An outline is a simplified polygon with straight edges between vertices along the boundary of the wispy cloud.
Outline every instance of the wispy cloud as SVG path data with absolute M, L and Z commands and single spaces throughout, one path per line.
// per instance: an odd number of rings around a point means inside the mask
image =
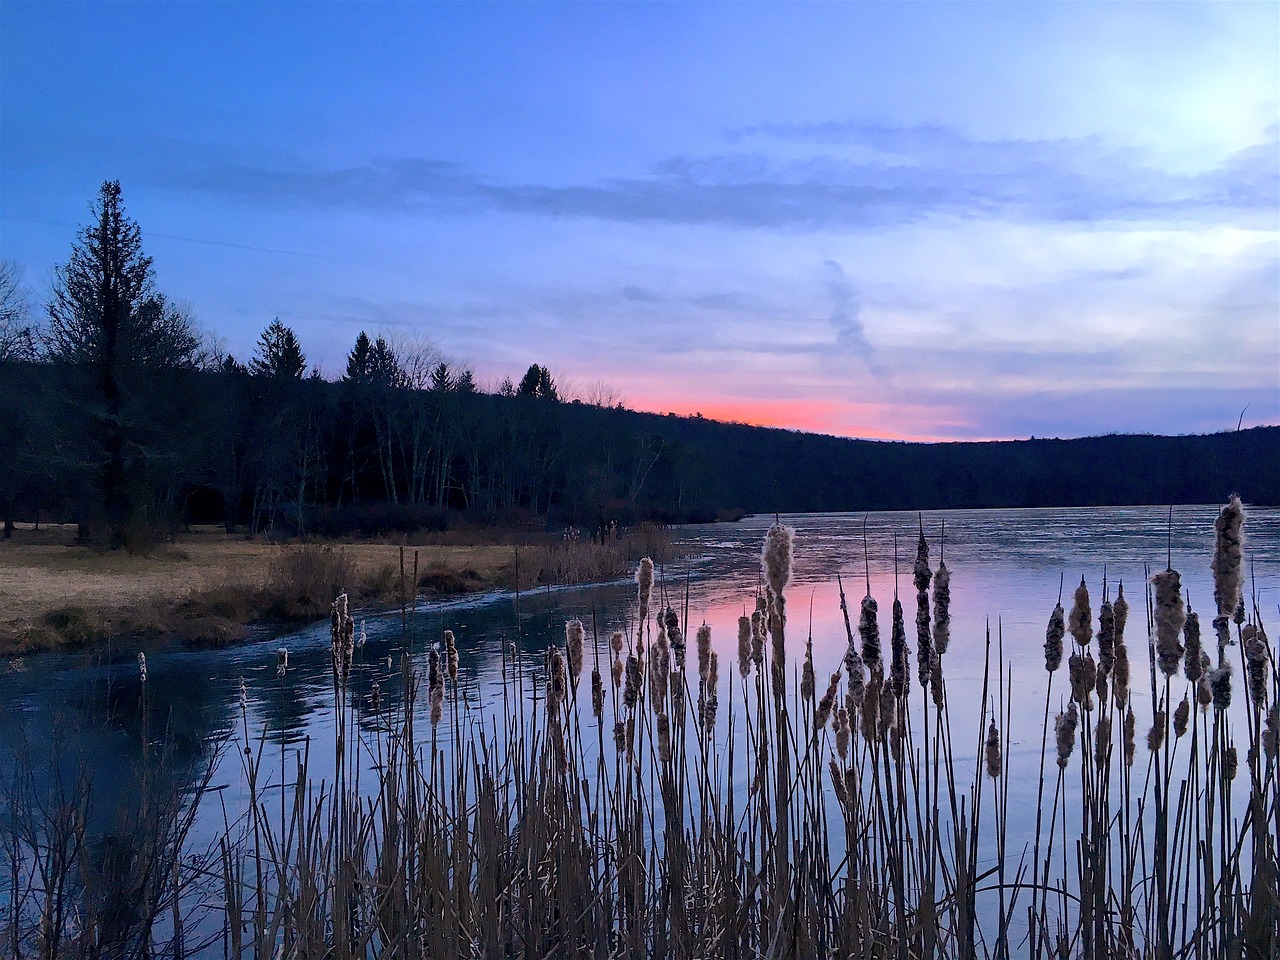
M 751 148 L 703 156 L 676 156 L 654 164 L 648 176 L 608 178 L 570 185 L 502 182 L 480 176 L 459 164 L 440 159 L 400 158 L 330 169 L 194 161 L 162 174 L 168 187 L 240 197 L 257 203 L 459 214 L 490 212 L 636 223 L 659 223 L 787 230 L 878 230 L 941 215 L 969 218 L 1072 222 L 1145 221 L 1190 225 L 1225 222 L 1275 223 L 1280 202 L 1280 173 L 1275 162 L 1280 136 L 1273 124 L 1256 145 L 1232 155 L 1216 167 L 1192 174 L 1169 172 L 1130 151 L 1109 150 L 1098 138 L 1051 140 L 977 140 L 945 127 L 902 127 L 835 123 L 806 126 L 777 124 L 736 132 L 730 145 L 751 138 Z M 817 148 L 802 152 L 778 148 L 779 143 Z

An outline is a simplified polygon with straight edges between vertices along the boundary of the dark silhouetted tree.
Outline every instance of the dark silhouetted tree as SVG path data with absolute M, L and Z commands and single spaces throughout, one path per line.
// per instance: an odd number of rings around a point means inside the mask
M 15 260 L 7 259 L 0 262 L 0 362 L 8 360 L 33 360 L 36 353 L 36 335 L 31 316 L 30 303 L 21 265 Z
M 432 368 L 430 376 L 430 389 L 435 392 L 440 393 L 450 392 L 454 387 L 455 383 L 453 374 L 447 362 L 441 361 Z
M 558 400 L 558 395 L 556 386 L 548 368 L 535 363 L 529 367 L 516 390 L 517 395 L 549 400 Z
M 468 367 L 461 372 L 454 384 L 454 388 L 455 392 L 463 394 L 472 394 L 477 392 L 477 388 L 472 371 Z
M 306 360 L 296 336 L 292 330 L 277 318 L 267 326 L 259 337 L 254 356 L 248 366 L 249 372 L 255 376 L 279 380 L 301 380 L 306 369 Z

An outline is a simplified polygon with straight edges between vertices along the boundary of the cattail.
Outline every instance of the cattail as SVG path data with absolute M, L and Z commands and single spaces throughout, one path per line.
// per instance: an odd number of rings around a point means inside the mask
M 765 615 L 762 610 L 758 609 L 751 614 L 751 659 L 758 668 L 763 666 L 764 658 L 765 632 Z
M 850 714 L 846 708 L 842 707 L 836 712 L 835 723 L 835 745 L 837 754 L 842 761 L 847 759 L 851 726 Z
M 950 573 L 944 561 L 940 561 L 933 583 L 934 617 L 932 642 L 934 655 L 941 658 L 946 652 L 949 644 L 950 632 Z
M 549 718 L 547 728 L 552 754 L 554 768 L 559 776 L 563 779 L 566 775 L 568 770 L 567 753 L 563 726 L 559 713 L 552 713 Z
M 862 731 L 864 738 L 872 742 L 880 740 L 880 722 L 879 714 L 882 679 L 878 670 L 874 668 L 870 671 L 870 678 L 867 684 L 861 709 Z
M 144 685 L 147 681 L 148 677 L 145 653 L 140 651 L 137 656 L 137 660 L 139 669 L 140 682 Z
M 1057 762 L 1060 768 L 1066 768 L 1074 748 L 1079 715 L 1077 709 L 1076 704 L 1073 700 L 1068 703 L 1066 711 L 1059 714 L 1055 720 L 1055 737 L 1057 756 Z
M 1187 611 L 1182 635 L 1185 643 L 1184 656 L 1184 672 L 1187 680 L 1192 683 L 1198 682 L 1203 672 L 1202 657 L 1201 630 L 1199 616 L 1195 611 Z
M 1062 605 L 1058 603 L 1051 614 L 1046 629 L 1046 637 L 1044 645 L 1046 672 L 1053 673 L 1060 667 L 1064 650 L 1063 640 L 1065 635 L 1064 612 Z
M 549 676 L 547 692 L 547 702 L 549 711 L 553 712 L 565 701 L 568 691 L 568 683 L 565 659 L 559 648 L 554 647 L 550 649 L 549 664 Z
M 685 663 L 685 643 L 680 624 L 679 617 L 672 608 L 668 606 L 663 617 L 667 638 L 667 642 L 674 656 L 676 670 L 683 670 Z
M 1103 676 L 1110 675 L 1114 662 L 1115 635 L 1116 637 L 1114 609 L 1112 604 L 1104 599 L 1099 611 L 1099 627 L 1097 635 L 1099 656 L 1098 661 L 1099 672 Z
M 1100 714 L 1095 730 L 1095 762 L 1100 769 L 1104 768 L 1106 761 L 1109 757 L 1111 730 L 1111 721 L 1109 716 L 1105 711 Z
M 240 675 L 238 682 L 238 695 L 239 705 L 242 711 L 246 709 L 248 701 L 247 686 L 244 676 Z M 145 660 L 145 656 L 140 661 L 140 669 Z
M 827 723 L 836 699 L 841 676 L 841 672 L 837 669 L 831 676 L 828 688 L 819 702 L 816 709 L 814 724 L 815 733 L 820 732 Z
M 288 648 L 282 647 L 277 649 L 277 677 L 283 678 L 286 674 L 288 669 Z
M 1124 595 L 1123 581 L 1118 586 L 1117 598 L 1113 606 L 1113 612 L 1115 621 L 1116 644 L 1123 642 L 1129 607 Z
M 866 684 L 866 675 L 864 663 L 855 646 L 851 642 L 846 655 L 845 666 L 849 682 L 847 699 L 850 705 L 850 713 L 856 708 L 860 708 L 865 698 Z
M 889 739 L 891 734 L 897 730 L 897 699 L 893 693 L 891 681 L 885 680 L 882 685 L 878 702 L 880 734 L 884 738 Z
M 623 649 L 624 643 L 624 637 L 623 632 L 619 630 L 614 630 L 610 639 L 610 645 L 611 649 L 615 655 L 620 654 Z
M 1112 675 L 1114 700 L 1117 706 L 1122 708 L 1128 697 L 1131 678 L 1131 668 L 1126 644 L 1118 640 L 1115 647 L 1115 658 Z
M 1233 493 L 1215 521 L 1215 549 L 1212 564 L 1215 600 L 1219 616 L 1232 617 L 1242 600 L 1242 576 L 1244 511 L 1239 496 Z
M 895 596 L 892 607 L 891 650 L 891 667 L 890 680 L 894 697 L 899 699 L 906 696 L 909 688 L 910 675 L 909 670 L 909 652 L 905 631 L 904 612 L 901 602 Z
M 913 581 L 917 591 L 917 610 L 916 615 L 918 676 L 922 687 L 928 687 L 932 667 L 933 651 L 929 611 L 929 588 L 932 576 L 929 564 L 928 547 L 921 528 L 917 549 L 917 554 L 913 568 Z
M 1099 703 L 1105 705 L 1108 698 L 1108 677 L 1098 668 L 1096 675 L 1096 681 L 1095 688 L 1099 699 Z
M 1209 671 L 1208 678 L 1211 690 L 1213 707 L 1220 711 L 1228 709 L 1231 703 L 1232 689 L 1232 669 L 1229 661 L 1223 661 L 1218 668 Z
M 576 689 L 583 667 L 585 630 L 580 620 L 574 619 L 566 624 L 566 648 L 568 659 L 569 675 L 572 685 Z
M 740 675 L 744 680 L 750 674 L 752 659 L 752 638 L 751 619 L 746 615 L 739 617 L 738 626 L 738 667 Z
M 701 726 L 708 736 L 714 734 L 718 704 L 718 696 L 714 691 L 699 701 L 699 709 Z
M 665 630 L 660 628 L 655 642 L 651 650 L 649 666 L 650 696 L 655 709 L 664 710 L 671 669 L 671 663 Z
M 768 529 L 762 554 L 762 565 L 766 581 L 775 596 L 781 596 L 789 582 L 792 574 L 792 557 L 794 530 L 775 521 Z
M 638 587 L 638 603 L 639 607 L 638 618 L 642 631 L 649 614 L 651 597 L 654 580 L 654 564 L 651 558 L 645 557 L 640 560 L 636 574 L 636 579 Z
M 370 696 L 370 700 L 372 709 L 376 714 L 380 709 L 381 703 L 380 686 L 379 682 L 375 680 L 371 685 Z
M 447 674 L 451 683 L 456 683 L 459 666 L 459 656 L 453 631 L 446 629 L 443 634 L 445 646 L 445 662 Z
M 658 753 L 661 763 L 670 763 L 672 758 L 670 721 L 666 713 L 660 713 L 657 719 Z
M 348 613 L 348 598 L 346 593 L 341 593 L 334 601 L 331 608 L 331 650 L 334 687 L 345 686 L 348 678 L 354 651 L 354 622 Z
M 1152 583 L 1155 589 L 1154 617 L 1156 632 L 1156 647 L 1158 666 L 1167 678 L 1176 675 L 1184 652 L 1179 638 L 1184 628 L 1186 617 L 1181 592 L 1180 575 L 1170 568 L 1153 576 Z
M 622 682 L 625 669 L 624 663 L 620 657 L 616 657 L 612 663 L 612 681 L 615 688 L 619 686 Z
M 811 636 L 806 643 L 806 651 L 803 663 L 800 693 L 803 700 L 812 701 L 815 695 L 816 680 L 813 663 L 812 646 Z
M 630 655 L 627 660 L 626 667 L 624 693 L 624 705 L 629 708 L 634 708 L 638 700 L 642 677 L 641 665 L 639 659 L 634 655 Z
M 1132 766 L 1135 754 L 1136 717 L 1130 705 L 1125 715 L 1123 724 L 1124 754 L 1126 766 Z
M 632 758 L 634 754 L 635 734 L 635 715 L 629 715 L 626 721 L 625 752 L 628 758 Z
M 858 626 L 858 632 L 862 642 L 861 654 L 863 660 L 870 669 L 874 670 L 881 667 L 882 661 L 882 655 L 877 616 L 878 604 L 869 594 L 862 599 L 861 610 Z
M 1232 617 L 1233 622 L 1240 626 L 1245 622 L 1246 614 L 1244 601 L 1242 596 L 1237 604 L 1236 608 Z
M 1246 684 L 1250 698 L 1255 707 L 1260 710 L 1266 707 L 1268 671 L 1268 642 L 1262 626 L 1250 624 L 1244 627 L 1241 633 L 1246 660 Z
M 711 657 L 711 628 L 704 622 L 699 628 L 696 635 L 696 639 L 700 678 L 706 682 L 709 676 Z
M 1229 745 L 1224 752 L 1223 767 L 1225 776 L 1228 782 L 1235 780 L 1238 770 L 1238 757 L 1237 748 L 1233 745 Z
M 1072 701 L 1079 704 L 1085 711 L 1091 711 L 1093 707 L 1092 695 L 1096 679 L 1096 669 L 1091 656 L 1074 653 L 1068 659 L 1069 674 Z
M 597 666 L 592 672 L 592 705 L 593 713 L 598 720 L 602 719 L 604 706 L 604 687 L 601 672 Z
M 708 687 L 714 690 L 718 684 L 719 671 L 718 660 L 718 654 L 713 651 L 710 655 L 707 682 Z
M 1196 684 L 1196 697 L 1197 703 L 1201 708 L 1206 710 L 1212 704 L 1213 696 L 1209 680 L 1210 665 L 1207 654 L 1202 656 L 1202 674 Z
M 626 723 L 620 720 L 614 722 L 613 729 L 613 734 L 616 751 L 620 753 L 626 753 Z
M 842 807 L 848 808 L 850 804 L 850 798 L 846 786 L 844 777 L 836 761 L 833 757 L 829 762 L 829 769 L 834 792 L 838 801 Z
M 946 699 L 941 656 L 933 656 L 931 664 L 929 688 L 936 709 L 940 711 L 944 708 Z
M 1080 585 L 1075 591 L 1073 597 L 1073 605 L 1069 615 L 1068 622 L 1069 630 L 1076 644 L 1083 648 L 1089 645 L 1092 632 L 1090 602 L 1088 590 L 1083 576 Z
M 993 719 L 989 724 L 985 744 L 985 755 L 986 771 L 989 777 L 995 779 L 999 777 L 1002 769 L 1001 744 L 999 733 Z
M 1163 744 L 1165 736 L 1166 716 L 1165 710 L 1161 709 L 1156 711 L 1153 721 L 1153 724 L 1148 733 L 1147 741 L 1148 749 L 1153 753 L 1158 751 Z
M 1264 729 L 1261 737 L 1264 756 L 1269 762 L 1274 763 L 1280 753 L 1280 704 L 1273 704 L 1267 715 Z
M 1185 696 L 1175 710 L 1173 720 L 1173 730 L 1175 737 L 1180 739 L 1186 732 L 1188 728 L 1190 712 L 1190 702 Z
M 442 718 L 444 685 L 439 653 L 433 649 L 428 652 L 428 687 L 430 711 L 430 720 L 433 725 L 437 725 Z
M 786 666 L 785 635 L 784 631 L 785 617 L 785 599 L 780 595 L 774 594 L 772 598 L 771 611 L 769 617 L 769 626 L 771 639 L 772 665 L 772 681 L 774 697 L 781 702 L 785 694 Z

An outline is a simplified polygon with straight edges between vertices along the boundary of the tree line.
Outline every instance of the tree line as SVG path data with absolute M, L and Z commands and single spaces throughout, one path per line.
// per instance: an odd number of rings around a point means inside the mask
M 468 367 L 450 362 L 432 344 L 358 334 L 339 379 L 326 381 L 308 362 L 296 332 L 276 319 L 264 328 L 251 357 L 241 363 L 200 333 L 189 309 L 160 292 L 137 225 L 125 214 L 119 183 L 105 182 L 67 262 L 58 268 L 41 323 L 32 320 L 14 263 L 0 267 L 0 510 L 8 536 L 16 519 L 72 519 L 85 540 L 107 547 L 138 547 L 186 522 L 222 522 L 227 529 L 290 535 L 368 533 L 445 526 L 460 514 L 476 522 L 607 523 L 706 520 L 740 512 L 1215 502 L 1233 488 L 1253 502 L 1280 503 L 1280 427 L 1198 437 L 1117 436 L 1063 441 L 925 444 L 861 441 L 625 410 L 604 390 L 590 402 L 563 397 L 550 370 L 535 362 L 520 380 L 483 390 Z

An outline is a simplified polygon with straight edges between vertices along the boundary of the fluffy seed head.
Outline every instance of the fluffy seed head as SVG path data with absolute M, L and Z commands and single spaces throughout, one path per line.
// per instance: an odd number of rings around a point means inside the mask
M 1088 646 L 1092 635 L 1090 601 L 1087 587 L 1083 576 L 1080 584 L 1075 591 L 1073 597 L 1073 605 L 1069 615 L 1068 622 L 1069 630 L 1076 644 L 1083 648 Z
M 776 522 L 767 530 L 762 556 L 763 571 L 767 583 L 775 595 L 781 596 L 789 582 L 792 574 L 792 556 L 794 529 Z
M 1186 613 L 1183 635 L 1185 644 L 1184 655 L 1184 672 L 1187 680 L 1193 683 L 1197 682 L 1203 673 L 1202 658 L 1201 628 L 1198 614 L 1192 610 Z
M 986 737 L 984 754 L 985 754 L 986 771 L 989 777 L 994 779 L 999 777 L 1002 770 L 1001 743 L 999 733 L 993 719 L 989 725 Z
M 1229 745 L 1224 752 L 1223 765 L 1224 775 L 1229 782 L 1235 780 L 1238 770 L 1238 757 L 1237 748 L 1233 745 Z
M 696 634 L 696 643 L 700 678 L 705 681 L 709 679 L 711 659 L 711 628 L 704 622 L 699 628 Z
M 1064 609 L 1059 602 L 1055 607 L 1049 619 L 1046 629 L 1046 637 L 1044 646 L 1046 671 L 1050 673 L 1054 672 L 1060 667 L 1064 650 L 1063 642 L 1065 631 Z
M 654 564 L 651 558 L 645 557 L 640 560 L 636 574 L 638 589 L 639 620 L 642 625 L 648 617 L 654 579 Z
M 1268 762 L 1274 764 L 1280 751 L 1280 705 L 1274 704 L 1267 713 L 1265 725 L 1262 735 L 1262 743 L 1263 753 Z
M 1114 663 L 1114 653 L 1116 637 L 1114 607 L 1109 601 L 1104 600 L 1099 611 L 1099 627 L 1097 635 L 1099 656 L 1098 663 L 1100 674 L 1104 676 L 1110 674 Z
M 749 676 L 752 662 L 752 642 L 751 619 L 745 615 L 739 618 L 738 625 L 738 667 L 740 675 L 744 679 Z
M 137 660 L 139 669 L 140 682 L 144 684 L 147 682 L 148 676 L 145 653 L 140 651 L 137 656 Z
M 835 717 L 835 744 L 837 754 L 842 761 L 847 759 L 851 728 L 850 715 L 845 707 L 840 707 Z
M 592 676 L 592 705 L 593 713 L 597 719 L 602 719 L 604 704 L 604 689 L 602 676 L 598 667 L 593 669 Z
M 891 650 L 891 664 L 890 681 L 894 697 L 900 699 L 907 694 L 910 683 L 909 650 L 906 639 L 903 606 L 895 596 L 892 607 Z
M 828 688 L 820 700 L 816 709 L 814 723 L 816 732 L 820 732 L 827 723 L 836 699 L 841 676 L 841 672 L 837 669 L 831 676 Z
M 866 676 L 865 665 L 854 644 L 850 644 L 845 658 L 845 667 L 849 682 L 848 699 L 852 708 L 860 708 L 865 698 L 866 684 Z
M 1250 624 L 1244 627 L 1241 633 L 1246 660 L 1246 681 L 1250 700 L 1258 710 L 1265 709 L 1267 695 L 1269 659 L 1267 638 L 1261 626 Z
M 1242 577 L 1244 512 L 1239 496 L 1233 493 L 1215 521 L 1215 549 L 1212 565 L 1215 599 L 1219 616 L 1231 617 L 1242 601 Z
M 610 639 L 610 647 L 614 654 L 620 654 L 624 645 L 624 637 L 623 632 L 619 630 L 614 630 Z
M 584 648 L 584 639 L 585 633 L 583 625 L 580 620 L 575 619 L 566 623 L 566 648 L 570 678 L 575 689 L 583 668 Z
M 1166 718 L 1166 712 L 1162 709 L 1157 711 L 1154 717 L 1153 724 L 1148 733 L 1147 740 L 1148 750 L 1154 753 L 1158 751 L 1163 745 L 1165 736 Z
M 1113 693 L 1117 707 L 1123 707 L 1128 697 L 1131 678 L 1130 663 L 1126 644 L 1118 641 L 1115 648 L 1115 658 L 1112 675 L 1113 685 Z
M 1095 730 L 1095 762 L 1099 768 L 1103 769 L 1110 754 L 1111 720 L 1107 712 L 1101 712 Z
M 862 601 L 858 628 L 858 632 L 862 643 L 861 654 L 863 660 L 868 667 L 873 670 L 881 666 L 882 662 L 881 646 L 877 615 L 878 607 L 877 602 L 868 594 Z
M 1117 643 L 1123 642 L 1125 628 L 1129 611 L 1129 606 L 1124 594 L 1123 582 L 1118 586 L 1117 598 L 1113 606 L 1113 611 L 1115 618 L 1115 627 Z
M 800 693 L 803 700 L 812 701 L 815 696 L 816 681 L 813 663 L 812 646 L 812 640 L 810 637 L 806 642 L 806 651 L 802 667 L 802 675 Z
M 1066 711 L 1059 714 L 1055 720 L 1055 738 L 1058 766 L 1064 769 L 1068 766 L 1070 756 L 1074 748 L 1079 716 L 1075 701 L 1069 701 Z
M 1176 675 L 1184 652 L 1179 638 L 1185 626 L 1186 617 L 1181 591 L 1180 577 L 1177 571 L 1170 569 L 1156 574 L 1151 578 L 1155 591 L 1154 617 L 1156 632 L 1156 647 L 1158 667 L 1167 678 Z
M 640 660 L 634 654 L 629 656 L 626 662 L 624 694 L 624 703 L 626 707 L 633 708 L 637 703 L 641 685 L 642 673 Z
M 1188 728 L 1190 712 L 1190 702 L 1185 696 L 1175 710 L 1173 720 L 1173 731 L 1176 738 L 1180 738 L 1185 735 Z
M 1228 709 L 1231 703 L 1232 689 L 1232 669 L 1229 661 L 1223 661 L 1219 667 L 1210 671 L 1208 676 L 1209 684 L 1211 689 L 1213 706 L 1220 711 Z
M 944 562 L 940 561 L 933 584 L 934 619 L 933 624 L 932 647 L 935 656 L 940 657 L 946 653 L 949 644 L 951 619 L 949 611 L 950 603 L 950 573 Z
M 459 656 L 453 631 L 445 630 L 443 636 L 445 647 L 445 653 L 446 671 L 451 682 L 456 682 L 459 669 Z
M 1123 726 L 1124 748 L 1124 755 L 1126 766 L 1132 766 L 1135 754 L 1136 717 L 1130 705 L 1125 715 Z

